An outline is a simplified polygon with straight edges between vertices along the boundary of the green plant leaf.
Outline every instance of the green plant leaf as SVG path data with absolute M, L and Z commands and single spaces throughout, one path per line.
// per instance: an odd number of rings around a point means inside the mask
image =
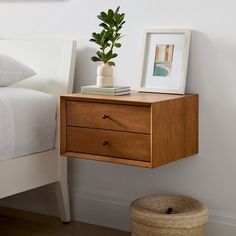
M 115 66 L 115 63 L 112 61 L 108 61 L 107 63 L 111 66 Z
M 121 44 L 119 43 L 115 43 L 114 46 L 118 48 L 122 47 L 121 46 Z
M 116 14 L 114 17 L 115 20 L 117 24 L 119 24 L 123 21 L 124 17 L 124 14 Z
M 96 53 L 99 59 L 100 58 L 102 60 L 104 56 L 104 53 L 100 51 L 97 51 Z
M 120 33 L 116 33 L 115 39 L 116 38 L 117 40 L 118 36 L 119 38 L 121 34 Z
M 95 39 L 97 37 L 97 33 L 95 32 L 93 32 L 92 35 Z
M 111 57 L 110 59 L 113 58 L 117 57 L 119 55 L 116 53 L 114 53 Z
M 99 26 L 105 28 L 103 29 L 109 30 L 109 26 L 105 23 L 100 23 Z
M 92 38 L 88 41 L 95 42 L 96 44 L 97 40 L 93 38 Z
M 96 53 L 99 58 L 101 58 L 101 53 L 102 52 L 98 51 Z
M 101 61 L 101 59 L 97 57 L 94 56 L 90 59 L 95 62 Z
M 106 18 L 107 16 L 107 14 L 106 13 L 102 11 L 100 14 L 100 15 L 102 18 Z
M 118 6 L 115 11 L 115 15 L 116 14 L 119 12 L 120 8 L 120 6 Z
M 108 12 L 108 16 L 109 18 L 114 16 L 114 13 L 112 9 L 109 9 Z
M 116 24 L 119 24 L 120 16 L 119 14 L 115 14 L 114 17 L 114 21 L 115 19 Z
M 103 21 L 104 18 L 100 15 L 98 15 L 97 18 Z
M 120 36 L 117 38 L 115 39 L 118 40 L 123 37 L 125 36 L 123 35 L 121 36 Z
M 112 58 L 113 53 L 112 50 L 109 50 L 106 54 L 106 58 L 108 58 L 108 60 Z

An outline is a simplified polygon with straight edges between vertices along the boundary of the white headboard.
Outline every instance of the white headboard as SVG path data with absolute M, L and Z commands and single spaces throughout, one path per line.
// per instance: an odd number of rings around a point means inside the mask
M 58 95 L 62 94 L 71 93 L 73 88 L 74 72 L 76 53 L 76 42 L 74 41 L 36 40 L 0 40 L 0 54 L 6 55 L 12 57 L 17 60 L 25 64 L 34 70 L 37 74 L 37 75 L 25 80 L 18 83 L 13 86 L 15 87 L 20 87 L 29 88 Z

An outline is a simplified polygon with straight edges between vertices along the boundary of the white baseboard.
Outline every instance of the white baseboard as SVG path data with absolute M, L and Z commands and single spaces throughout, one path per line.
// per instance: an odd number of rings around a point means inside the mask
M 209 210 L 209 219 L 208 223 L 206 227 L 206 236 L 236 236 L 236 214 L 221 212 L 222 211 Z
M 81 191 L 71 193 L 72 198 L 73 212 L 72 212 L 74 219 L 95 224 L 113 228 L 130 231 L 131 221 L 129 215 L 129 205 L 133 199 L 129 199 L 127 196 L 114 194 L 115 193 L 102 194 L 98 192 L 92 192 L 87 189 L 81 189 Z
M 104 193 L 92 191 L 82 187 L 79 192 L 72 191 L 70 194 L 72 217 L 75 220 L 109 227 L 123 230 L 130 231 L 131 227 L 131 222 L 129 214 L 129 205 L 134 199 L 128 196 L 115 193 Z M 4 199 L 0 200 L 0 204 L 3 205 L 40 213 L 52 215 L 58 215 L 56 208 L 54 197 L 54 193 L 48 188 L 41 188 Z M 209 210 L 209 221 L 206 227 L 206 236 L 236 236 L 236 214 L 231 214 L 219 211 Z

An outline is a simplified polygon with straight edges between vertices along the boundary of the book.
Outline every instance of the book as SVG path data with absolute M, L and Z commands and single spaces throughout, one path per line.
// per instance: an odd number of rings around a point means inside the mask
M 122 86 L 104 87 L 99 87 L 95 85 L 91 85 L 93 86 L 82 86 L 81 89 L 81 93 L 88 94 L 92 94 L 109 95 L 123 95 L 130 94 L 130 90 L 131 91 L 129 86 Z
M 115 92 L 121 91 L 125 91 L 130 90 L 130 87 L 128 86 L 121 86 L 105 87 L 101 87 L 94 85 L 90 85 L 92 86 L 83 86 L 82 85 L 81 90 L 86 91 L 117 91 Z
M 94 90 L 93 92 L 93 90 L 83 91 L 81 89 L 81 93 L 85 94 L 89 94 L 102 95 L 118 96 L 121 95 L 127 95 L 131 93 L 131 92 L 130 88 L 129 90 L 123 91 L 117 91 L 119 92 L 111 91 L 98 91 Z

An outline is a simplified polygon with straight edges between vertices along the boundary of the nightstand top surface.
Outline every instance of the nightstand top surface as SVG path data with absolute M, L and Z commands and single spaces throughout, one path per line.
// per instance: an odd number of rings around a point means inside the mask
M 127 103 L 127 104 L 131 103 L 144 104 L 148 105 L 153 103 L 167 100 L 174 99 L 182 98 L 188 96 L 193 96 L 191 95 L 176 95 L 170 94 L 152 93 L 140 92 L 132 91 L 132 93 L 128 95 L 117 96 L 99 95 L 88 94 L 76 93 L 60 96 L 64 98 L 72 100 L 98 102 L 104 102 L 123 103 Z

